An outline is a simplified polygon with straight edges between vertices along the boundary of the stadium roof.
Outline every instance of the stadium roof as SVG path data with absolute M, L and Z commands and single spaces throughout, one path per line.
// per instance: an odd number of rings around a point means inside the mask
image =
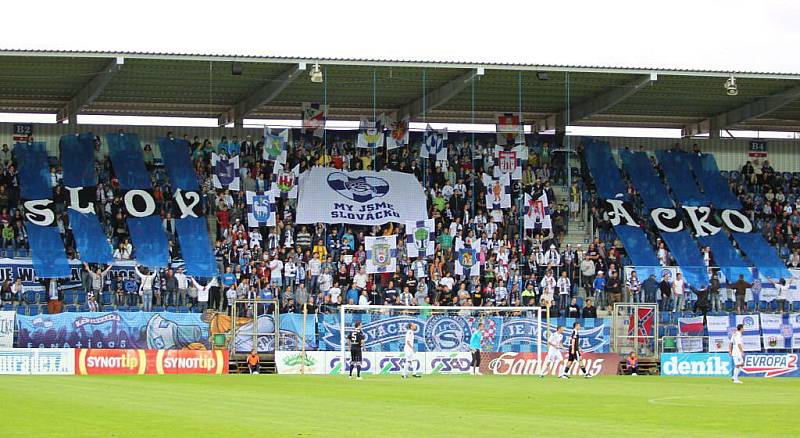
M 68 120 L 79 114 L 197 117 L 219 118 L 221 125 L 244 119 L 298 119 L 302 102 L 326 102 L 330 105 L 329 120 L 353 120 L 376 113 L 391 112 L 411 115 L 413 121 L 493 123 L 496 112 L 523 112 L 525 122 L 536 121 L 541 128 L 552 128 L 556 125 L 682 128 L 687 135 L 705 133 L 715 128 L 749 130 L 800 131 L 800 74 L 553 65 L 440 63 L 404 60 L 327 59 L 179 54 L 0 50 L 0 112 L 59 113 L 58 120 Z M 312 83 L 307 74 L 317 61 L 324 71 L 325 83 Z M 722 83 L 733 74 L 740 94 L 728 97 Z M 234 63 L 242 68 L 240 76 L 231 74 Z

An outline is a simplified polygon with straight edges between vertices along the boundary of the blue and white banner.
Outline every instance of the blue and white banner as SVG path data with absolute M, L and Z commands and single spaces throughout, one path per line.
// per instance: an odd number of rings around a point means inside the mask
M 390 272 L 397 272 L 396 234 L 389 236 L 383 236 L 375 237 L 369 236 L 365 237 L 366 265 L 366 271 L 368 274 Z
M 256 228 L 266 226 L 276 226 L 276 210 L 273 191 L 265 192 L 258 192 L 246 191 L 247 214 L 248 226 L 252 228 Z
M 409 221 L 405 222 L 406 240 L 406 248 L 408 257 L 412 258 L 421 257 L 433 256 L 435 252 L 435 219 L 428 219 L 423 221 Z
M 729 355 L 722 353 L 661 353 L 661 376 L 727 377 L 732 376 L 733 364 Z
M 800 348 L 800 314 L 796 313 L 790 314 L 771 314 L 761 313 L 760 318 L 763 346 L 765 350 Z
M 478 258 L 476 249 L 469 247 L 463 247 L 458 249 L 454 272 L 456 275 L 470 277 L 476 277 L 480 275 L 480 264 Z
M 707 325 L 709 340 L 709 351 L 714 352 L 729 352 L 730 337 L 738 324 L 744 324 L 743 342 L 745 351 L 761 351 L 761 336 L 760 319 L 758 315 L 727 315 L 723 316 L 707 316 Z
M 432 129 L 430 125 L 427 125 L 420 151 L 420 158 L 433 158 L 438 161 L 447 161 L 447 148 L 445 142 L 447 139 L 447 129 L 440 131 Z
M 418 352 L 438 351 L 442 352 L 469 351 L 469 339 L 481 320 L 485 325 L 483 335 L 485 351 L 506 352 L 510 351 L 523 352 L 535 352 L 537 347 L 537 336 L 541 338 L 542 352 L 546 351 L 546 342 L 547 332 L 556 330 L 557 326 L 571 327 L 575 320 L 570 318 L 552 319 L 549 325 L 542 320 L 542 333 L 539 333 L 536 319 L 528 317 L 496 317 L 477 318 L 473 316 L 449 316 L 439 315 L 427 317 L 416 315 L 392 316 L 372 313 L 368 314 L 346 313 L 346 330 L 350 330 L 356 321 L 361 321 L 365 340 L 365 351 L 402 351 L 406 327 L 412 322 L 418 326 L 415 336 L 415 347 Z M 584 325 L 580 331 L 582 343 L 581 347 L 584 352 L 602 353 L 609 351 L 609 338 L 610 320 L 599 318 L 581 320 Z M 326 314 L 319 329 L 319 349 L 337 351 L 340 347 L 340 316 L 336 314 Z M 564 340 L 568 339 L 572 329 L 566 329 Z
M 298 185 L 300 164 L 298 164 L 290 170 L 285 170 L 284 163 L 276 162 L 273 169 L 272 180 L 272 187 L 274 196 L 286 199 L 296 199 L 298 195 Z
M 381 225 L 386 223 L 425 220 L 427 216 L 426 199 L 420 183 L 413 175 L 391 171 L 366 171 L 344 172 L 334 168 L 314 167 L 303 174 L 300 185 L 296 224 L 343 223 L 355 225 Z
M 510 178 L 508 174 L 504 174 L 496 178 L 493 178 L 489 175 L 484 173 L 482 177 L 482 182 L 486 188 L 486 192 L 485 196 L 486 206 L 488 210 L 499 209 L 504 209 L 511 208 L 511 191 Z
M 528 149 L 526 145 L 519 145 L 507 150 L 503 147 L 499 145 L 495 147 L 495 154 L 496 160 L 494 168 L 494 177 L 499 177 L 504 174 L 510 174 L 512 180 L 522 180 L 522 163 L 528 159 Z
M 145 349 L 209 349 L 209 323 L 203 320 L 203 315 L 195 313 L 143 312 L 87 312 L 75 313 L 70 312 L 51 315 L 44 314 L 35 316 L 17 315 L 17 346 L 21 348 L 122 348 Z
M 266 126 L 264 128 L 264 141 L 262 157 L 265 160 L 273 161 L 281 163 L 285 163 L 287 158 L 286 146 L 289 141 L 289 129 L 272 129 Z
M 213 170 L 212 180 L 213 184 L 216 189 L 227 189 L 232 191 L 236 191 L 240 190 L 240 170 L 239 155 L 231 158 L 213 152 L 211 162 Z
M 16 348 L 12 349 L 0 349 L 0 375 L 75 375 L 75 351 L 70 348 L 50 348 L 46 349 L 30 348 Z
M 234 344 L 234 351 L 238 353 L 249 353 L 254 349 L 253 341 L 257 342 L 255 348 L 258 352 L 275 352 L 275 326 L 273 316 L 261 314 L 254 325 L 252 318 L 245 319 L 237 327 Z M 302 314 L 289 313 L 280 315 L 280 340 L 278 350 L 295 351 L 301 350 L 302 340 L 303 318 Z M 306 349 L 317 349 L 316 335 L 317 331 L 317 317 L 320 325 L 322 318 L 315 315 L 307 315 L 305 323 L 305 333 Z M 225 315 L 219 318 L 230 320 L 229 316 Z
M 0 348 L 9 348 L 13 347 L 13 343 L 15 324 L 15 318 L 16 312 L 12 311 L 0 311 Z

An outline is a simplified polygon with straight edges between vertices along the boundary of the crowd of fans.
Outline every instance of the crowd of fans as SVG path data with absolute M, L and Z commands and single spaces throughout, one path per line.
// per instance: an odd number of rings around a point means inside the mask
M 566 164 L 566 155 L 545 138 L 533 139 L 520 179 L 512 184 L 512 208 L 486 210 L 482 173 L 492 174 L 496 163 L 494 137 L 451 134 L 447 161 L 421 161 L 416 146 L 387 151 L 355 148 L 353 139 L 330 138 L 325 147 L 318 139 L 302 138 L 289 143 L 285 169 L 299 165 L 301 172 L 317 164 L 346 170 L 387 169 L 414 174 L 427 190 L 429 217 L 436 219 L 437 238 L 433 257 L 409 259 L 403 238 L 397 239 L 398 272 L 369 275 L 365 272 L 364 236 L 405 234 L 402 223 L 371 227 L 337 224 L 295 225 L 295 199 L 278 198 L 276 227 L 248 228 L 244 191 L 269 189 L 275 163 L 262 157 L 263 139 L 224 137 L 218 142 L 185 136 L 202 190 L 220 276 L 214 279 L 189 277 L 180 268 L 123 277 L 111 275 L 106 267 L 85 265 L 80 290 L 87 292 L 86 307 L 96 311 L 102 304 L 149 309 L 170 306 L 227 311 L 235 298 L 279 299 L 282 312 L 337 312 L 340 304 L 464 305 L 491 306 L 549 305 L 551 316 L 590 317 L 620 301 L 655 302 L 678 311 L 702 302 L 703 293 L 670 278 L 669 286 L 661 286 L 662 279 L 629 277 L 623 282 L 622 268 L 627 262 L 623 245 L 615 239 L 606 214 L 595 206 L 585 163 L 575 169 Z M 738 177 L 731 176 L 731 185 L 776 245 L 791 247 L 794 266 L 800 265 L 794 228 L 800 220 L 795 204 L 800 200 L 784 196 L 798 188 L 797 180 L 774 174 L 766 161 L 758 172 L 748 163 Z M 120 188 L 101 136 L 95 140 L 95 167 L 98 177 L 96 212 L 107 234 L 116 260 L 136 259 L 136 249 L 130 242 Z M 0 214 L 4 252 L 10 256 L 27 247 L 13 153 L 6 144 L 0 151 Z M 145 143 L 142 150 L 173 262 L 181 260 L 180 247 L 175 235 L 175 212 L 168 177 L 153 146 Z M 522 230 L 519 203 L 523 193 L 549 195 L 553 230 Z M 240 156 L 241 191 L 216 190 L 212 185 L 211 153 Z M 57 159 L 53 159 L 50 172 L 59 227 L 69 258 L 79 258 L 65 209 L 66 196 Z M 580 214 L 588 198 L 599 237 L 585 245 L 562 245 L 568 222 Z M 454 253 L 459 246 L 479 241 L 480 276 L 456 276 Z M 5 283 L 0 290 L 3 302 L 24 302 L 26 295 L 19 284 Z M 667 248 L 658 240 L 653 242 L 664 265 L 672 264 Z M 708 310 L 720 309 L 713 283 L 708 290 Z M 552 184 L 567 185 L 567 199 L 556 199 Z M 143 293 L 142 283 L 150 282 L 151 293 Z M 685 298 L 693 290 L 696 299 L 690 305 Z M 242 304 L 241 312 L 252 310 Z

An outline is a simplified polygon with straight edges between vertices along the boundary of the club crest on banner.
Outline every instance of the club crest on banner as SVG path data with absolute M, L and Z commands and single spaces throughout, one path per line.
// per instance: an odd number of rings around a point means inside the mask
M 371 273 L 396 272 L 396 236 L 381 236 L 379 237 L 365 237 L 365 249 L 367 254 L 366 273 Z
M 256 192 L 246 191 L 246 198 L 248 211 L 247 218 L 249 227 L 254 228 L 262 226 L 275 226 L 276 222 L 274 197 L 273 192 Z
M 502 173 L 511 173 L 515 171 L 516 165 L 516 152 L 512 151 L 502 151 L 498 153 L 499 157 L 498 164 Z
M 360 177 L 352 178 L 341 172 L 334 172 L 329 175 L 327 179 L 328 185 L 339 194 L 347 199 L 362 203 L 385 196 L 389 191 L 390 186 L 387 181 L 381 178 L 364 176 Z
M 434 219 L 428 219 L 424 221 L 409 221 L 405 223 L 406 229 L 406 243 L 408 256 L 412 258 L 430 256 L 434 254 L 435 246 L 434 238 L 435 234 L 435 223 Z
M 212 177 L 215 188 L 222 189 L 239 190 L 240 183 L 239 170 L 239 156 L 229 158 L 223 155 L 214 153 L 212 156 L 212 164 L 214 171 L 214 173 Z

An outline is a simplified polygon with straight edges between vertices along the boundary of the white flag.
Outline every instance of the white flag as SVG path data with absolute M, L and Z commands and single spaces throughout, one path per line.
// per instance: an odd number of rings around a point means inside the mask
M 552 229 L 552 223 L 548 201 L 546 193 L 543 192 L 539 198 L 535 199 L 528 194 L 525 194 L 525 201 L 523 213 L 524 223 L 524 229 Z
M 447 161 L 447 149 L 444 141 L 447 139 L 447 131 L 446 129 L 439 131 L 432 129 L 430 125 L 427 125 L 420 151 L 420 158 L 427 158 L 434 157 L 435 160 L 440 161 Z
M 276 221 L 274 191 L 270 190 L 269 192 L 258 192 L 246 191 L 247 212 L 248 226 L 252 228 L 257 228 L 263 226 L 276 226 Z
M 276 196 L 280 196 L 281 198 L 296 199 L 298 195 L 299 164 L 289 171 L 285 171 L 283 163 L 276 162 L 273 169 L 272 181 Z
M 519 145 L 507 150 L 501 146 L 495 146 L 495 156 L 496 160 L 494 168 L 494 176 L 498 177 L 503 174 L 510 174 L 512 180 L 522 180 L 522 163 L 528 159 L 528 149 L 526 145 Z
M 406 245 L 408 257 L 413 258 L 431 256 L 435 253 L 435 223 L 434 219 L 429 219 L 422 221 L 405 221 L 406 237 Z
M 239 155 L 232 158 L 228 158 L 223 155 L 212 153 L 211 163 L 213 170 L 212 181 L 215 188 L 220 189 L 228 189 L 234 191 L 240 190 Z
M 485 193 L 486 206 L 488 210 L 499 209 L 506 209 L 511 207 L 511 193 L 510 178 L 508 174 L 504 174 L 497 178 L 493 178 L 487 174 L 484 173 L 482 179 L 483 183 L 486 187 L 486 195 Z
M 397 268 L 396 239 L 396 235 L 387 236 L 373 237 L 369 236 L 365 237 L 366 265 L 366 273 L 373 273 L 396 272 Z
M 400 120 L 386 120 L 385 125 L 389 131 L 389 135 L 386 136 L 386 146 L 388 150 L 405 146 L 409 143 L 409 127 L 410 117 L 405 117 Z

